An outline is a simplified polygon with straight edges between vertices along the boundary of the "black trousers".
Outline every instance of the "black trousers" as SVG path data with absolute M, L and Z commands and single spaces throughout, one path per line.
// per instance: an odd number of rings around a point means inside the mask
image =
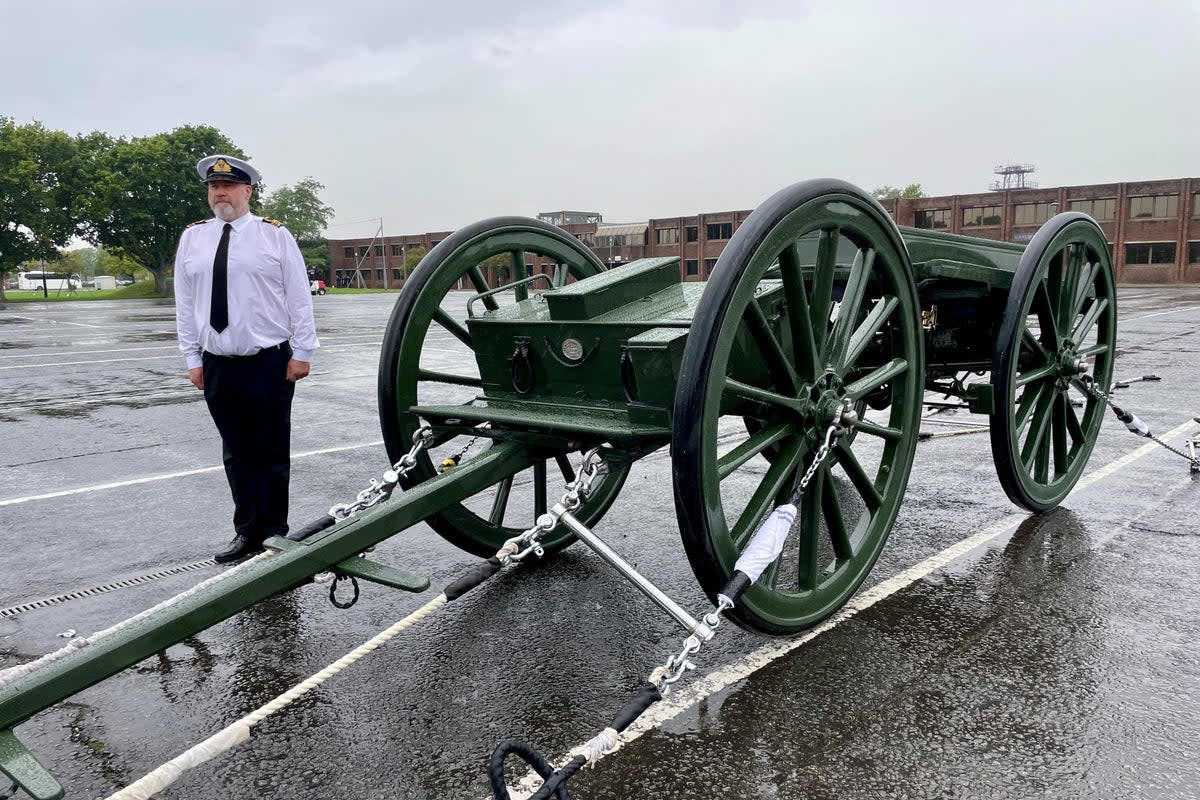
M 286 342 L 279 347 L 267 348 L 252 356 L 229 357 L 203 353 L 204 394 L 211 415 L 222 438 L 224 466 L 235 507 L 233 521 L 235 532 L 258 544 L 270 536 L 286 536 L 290 469 L 290 417 L 295 384 L 286 380 L 287 364 L 291 356 L 291 347 Z

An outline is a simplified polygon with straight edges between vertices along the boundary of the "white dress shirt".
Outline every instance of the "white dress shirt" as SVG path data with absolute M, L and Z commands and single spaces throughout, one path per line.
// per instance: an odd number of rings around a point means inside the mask
M 174 279 L 178 340 L 189 369 L 202 366 L 201 352 L 230 356 L 250 355 L 288 340 L 293 349 L 293 359 L 309 362 L 319 343 L 316 333 L 307 271 L 296 241 L 288 230 L 248 213 L 233 222 L 229 242 L 227 277 L 228 326 L 220 334 L 209 325 L 214 257 L 226 222 L 217 217 L 188 227 L 181 236 L 175 258 Z

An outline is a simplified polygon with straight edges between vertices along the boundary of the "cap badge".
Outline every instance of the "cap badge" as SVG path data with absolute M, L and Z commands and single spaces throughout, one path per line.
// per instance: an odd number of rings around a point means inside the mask
M 233 169 L 224 158 L 216 160 L 211 168 L 211 172 L 216 173 L 232 173 Z

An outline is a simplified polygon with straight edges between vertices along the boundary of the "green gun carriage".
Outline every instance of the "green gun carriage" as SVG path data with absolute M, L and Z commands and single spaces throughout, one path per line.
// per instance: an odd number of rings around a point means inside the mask
M 1079 480 L 1099 432 L 1105 404 L 1084 382 L 1108 389 L 1115 354 L 1116 292 L 1109 248 L 1099 225 L 1079 212 L 1056 215 L 1024 246 L 896 226 L 875 199 L 843 181 L 815 180 L 792 185 L 764 201 L 733 235 L 708 282 L 682 282 L 677 258 L 645 259 L 610 271 L 571 234 L 543 222 L 513 217 L 491 219 L 460 229 L 433 248 L 406 282 L 386 328 L 379 370 L 379 414 L 390 461 L 406 464 L 402 494 L 305 536 L 267 542 L 275 556 L 161 614 L 0 688 L 0 767 L 38 797 L 55 797 L 54 785 L 7 730 L 61 699 L 247 607 L 329 570 L 416 591 L 429 582 L 359 557 L 368 548 L 423 520 L 463 550 L 489 557 L 550 510 L 558 475 L 573 480 L 572 454 L 599 448 L 604 467 L 568 526 L 554 528 L 539 542 L 548 552 L 573 543 L 604 517 L 637 459 L 669 446 L 677 521 L 688 560 L 704 592 L 716 599 L 757 527 L 778 506 L 793 498 L 799 511 L 780 555 L 728 613 L 741 626 L 770 635 L 788 635 L 814 625 L 842 606 L 871 570 L 894 522 L 912 469 L 926 391 L 939 392 L 989 416 L 993 458 L 1002 487 L 1015 503 L 1035 513 L 1055 507 Z M 487 275 L 498 262 L 522 278 L 493 289 Z M 556 264 L 551 274 L 524 275 L 529 254 Z M 414 453 L 409 444 L 431 429 L 434 447 Z

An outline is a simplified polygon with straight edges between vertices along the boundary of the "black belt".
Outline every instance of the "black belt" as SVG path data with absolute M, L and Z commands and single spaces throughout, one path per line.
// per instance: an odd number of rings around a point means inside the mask
M 267 346 L 252 354 L 244 355 L 226 355 L 213 353 L 209 351 L 203 351 L 205 355 L 209 355 L 217 358 L 230 359 L 245 359 L 254 358 L 263 355 L 268 354 L 272 351 L 285 350 L 290 354 L 292 351 L 289 341 L 284 341 L 273 345 Z

